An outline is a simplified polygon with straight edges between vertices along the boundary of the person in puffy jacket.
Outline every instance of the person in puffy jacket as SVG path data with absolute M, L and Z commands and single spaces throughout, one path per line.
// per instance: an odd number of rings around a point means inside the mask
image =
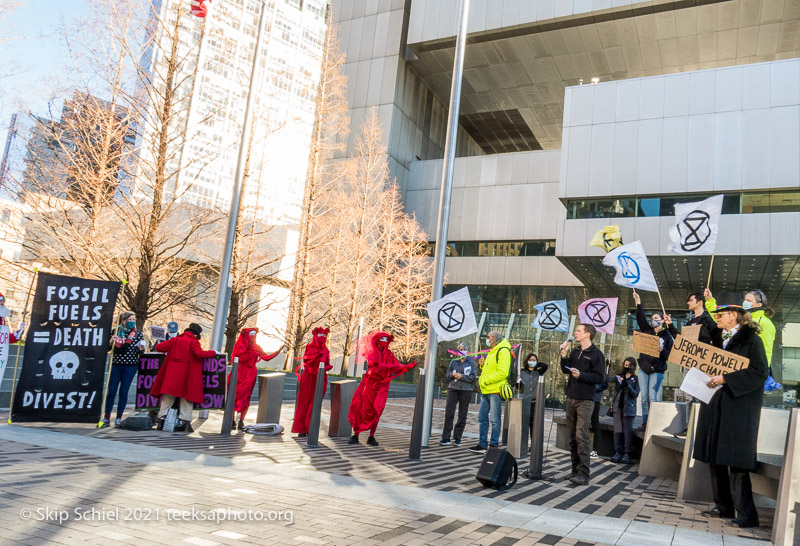
M 179 429 L 186 425 L 187 430 L 191 432 L 191 422 L 194 403 L 202 403 L 204 399 L 203 372 L 202 359 L 216 357 L 216 350 L 203 351 L 199 341 L 203 328 L 192 322 L 183 334 L 155 345 L 157 352 L 166 352 L 166 357 L 155 378 L 151 391 L 153 397 L 162 396 L 158 417 L 159 421 L 159 429 L 163 428 L 164 420 L 168 411 L 176 400 L 180 398 Z
M 612 404 L 614 427 L 614 434 L 615 454 L 610 460 L 615 463 L 630 464 L 633 451 L 633 422 L 636 415 L 636 399 L 640 393 L 640 388 L 636 373 L 636 359 L 628 356 L 623 363 L 622 368 L 615 377 L 615 392 Z
M 445 378 L 448 383 L 444 425 L 440 445 L 449 445 L 451 432 L 453 436 L 454 443 L 457 447 L 461 445 L 461 438 L 466 425 L 470 400 L 472 396 L 474 383 L 476 378 L 477 364 L 472 356 L 467 356 L 469 349 L 465 343 L 460 343 L 457 349 L 463 356 L 455 358 L 450 362 Z M 455 417 L 456 407 L 458 405 L 458 418 L 454 427 L 453 422 Z
M 758 334 L 763 343 L 768 366 L 771 367 L 771 362 L 776 334 L 776 327 L 771 319 L 774 315 L 774 310 L 768 306 L 768 302 L 766 294 L 758 288 L 747 292 L 744 297 L 742 307 L 745 312 L 750 312 L 752 321 L 759 326 L 760 330 Z M 707 288 L 705 292 L 706 299 L 705 304 L 708 311 L 712 314 L 716 308 L 717 303 L 711 293 Z
M 657 335 L 659 339 L 659 347 L 660 355 L 656 357 L 650 355 L 640 354 L 638 364 L 641 371 L 640 377 L 642 397 L 642 425 L 640 431 L 645 431 L 649 410 L 649 406 L 651 402 L 661 401 L 661 387 L 667 367 L 667 361 L 674 342 L 674 339 L 660 313 L 653 313 L 650 321 L 647 320 L 639 295 L 634 292 L 633 297 L 637 306 L 636 313 L 637 322 L 642 333 L 652 335 Z

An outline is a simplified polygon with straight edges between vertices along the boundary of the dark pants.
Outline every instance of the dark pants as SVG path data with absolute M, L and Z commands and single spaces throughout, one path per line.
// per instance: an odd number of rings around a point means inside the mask
M 752 487 L 749 475 L 749 471 L 733 467 L 709 464 L 711 477 L 712 493 L 716 506 L 722 514 L 733 514 L 735 509 L 736 518 L 748 524 L 757 524 L 759 520 L 758 515 L 753 499 Z
M 570 445 L 572 472 L 589 478 L 590 448 L 590 422 L 594 404 L 594 400 L 578 400 L 567 397 L 566 410 L 566 422 L 570 439 Z
M 631 455 L 633 452 L 633 426 L 634 416 L 627 417 L 621 414 L 622 410 L 618 408 L 615 412 L 614 419 L 614 447 L 616 453 L 623 453 Z
M 599 418 L 599 414 L 601 403 L 599 402 L 594 402 L 593 410 L 591 416 L 591 432 L 593 436 L 592 450 L 596 452 L 599 451 L 600 437 Z
M 446 409 L 442 440 L 449 441 L 452 429 L 453 440 L 460 443 L 463 432 L 465 428 L 472 391 L 468 390 L 460 390 L 448 389 L 446 405 Z M 458 404 L 458 420 L 453 428 L 453 422 L 455 414 L 456 406 Z
M 105 405 L 105 413 L 107 417 L 110 416 L 117 393 L 119 390 L 119 399 L 117 405 L 117 417 L 121 418 L 127 405 L 128 395 L 131 384 L 138 370 L 138 366 L 125 366 L 117 365 L 111 367 L 109 378 L 107 395 Z

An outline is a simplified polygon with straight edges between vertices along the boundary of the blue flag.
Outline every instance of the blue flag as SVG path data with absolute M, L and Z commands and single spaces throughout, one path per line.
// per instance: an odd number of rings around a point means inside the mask
M 547 331 L 569 332 L 569 318 L 566 300 L 554 300 L 535 305 L 537 315 L 532 325 L 532 327 Z

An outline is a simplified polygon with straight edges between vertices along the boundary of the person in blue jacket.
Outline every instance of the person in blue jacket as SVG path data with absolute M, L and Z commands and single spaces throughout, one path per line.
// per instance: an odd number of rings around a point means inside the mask
M 640 393 L 640 386 L 636 374 L 636 359 L 632 357 L 627 357 L 620 372 L 615 377 L 615 392 L 612 404 L 614 425 L 614 432 L 615 454 L 610 460 L 615 463 L 630 464 L 633 451 L 633 422 L 636 415 L 636 399 Z

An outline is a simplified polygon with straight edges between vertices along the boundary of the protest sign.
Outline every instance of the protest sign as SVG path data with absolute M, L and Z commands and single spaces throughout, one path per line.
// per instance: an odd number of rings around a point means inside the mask
M 99 421 L 103 403 L 102 394 L 114 313 L 120 283 L 56 275 L 39 272 L 22 365 L 14 399 L 12 421 L 25 422 L 46 421 L 90 423 Z
M 151 337 L 153 340 L 160 341 L 166 340 L 166 328 L 159 326 L 150 326 Z
M 222 409 L 224 404 L 226 381 L 226 369 L 227 355 L 219 354 L 215 357 L 202 359 L 203 367 L 204 402 L 200 404 L 195 403 L 195 409 Z M 137 409 L 157 409 L 160 405 L 160 397 L 153 397 L 150 393 L 155 378 L 166 356 L 164 353 L 145 353 L 141 355 L 138 376 L 136 382 L 136 401 L 135 405 Z
M 637 331 L 633 331 L 633 350 L 643 354 L 656 357 L 660 357 L 660 349 L 659 336 L 647 334 Z
M 688 326 L 682 326 L 680 334 L 686 339 L 696 342 L 698 341 L 700 332 L 702 327 L 701 325 L 696 325 Z
M 689 340 L 679 334 L 675 342 L 669 357 L 669 361 L 688 369 L 697 368 L 705 374 L 711 377 L 733 372 L 749 367 L 749 359 L 736 354 L 719 349 L 707 344 Z

